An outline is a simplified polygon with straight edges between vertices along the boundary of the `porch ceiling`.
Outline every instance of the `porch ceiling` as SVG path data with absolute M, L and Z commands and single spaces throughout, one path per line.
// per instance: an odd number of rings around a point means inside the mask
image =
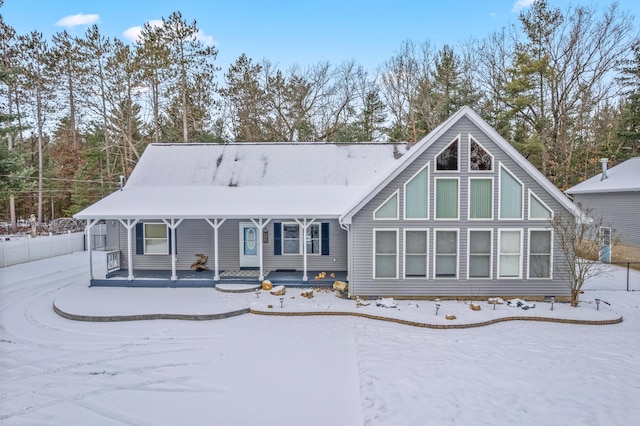
M 127 187 L 108 196 L 75 215 L 79 219 L 120 219 L 131 218 L 150 219 L 179 218 L 190 219 L 213 218 L 337 218 L 366 190 L 367 186 L 334 186 L 221 187 L 193 186 L 139 187 Z

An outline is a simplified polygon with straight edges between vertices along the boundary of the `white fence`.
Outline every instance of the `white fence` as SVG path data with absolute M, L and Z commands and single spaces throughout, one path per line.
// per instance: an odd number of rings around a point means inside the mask
M 40 236 L 33 238 L 29 236 L 19 237 L 14 236 L 8 237 L 2 237 L 0 244 L 0 267 L 4 267 L 27 262 L 71 253 L 84 250 L 85 246 L 85 234 L 82 232 L 70 233 L 59 235 Z

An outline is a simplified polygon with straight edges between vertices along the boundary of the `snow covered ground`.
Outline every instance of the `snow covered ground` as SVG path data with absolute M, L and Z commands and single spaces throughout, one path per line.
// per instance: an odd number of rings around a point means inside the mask
M 57 316 L 51 308 L 55 299 L 71 310 L 82 306 L 90 313 L 124 314 L 143 304 L 148 313 L 189 302 L 182 292 L 200 289 L 176 290 L 172 301 L 137 288 L 135 299 L 114 305 L 114 289 L 86 289 L 86 253 L 79 253 L 0 269 L 0 424 L 15 425 L 177 425 L 276 425 L 557 424 L 634 424 L 640 416 L 640 291 L 625 292 L 626 270 L 612 267 L 610 272 L 590 283 L 582 299 L 587 302 L 600 298 L 612 305 L 600 305 L 604 316 L 611 310 L 625 317 L 622 324 L 594 326 L 518 321 L 462 330 L 436 330 L 353 317 L 272 317 L 249 315 L 203 322 L 168 320 L 103 323 L 74 322 Z M 215 304 L 197 292 L 195 311 L 222 307 L 228 309 L 249 302 L 254 309 L 266 304 L 268 295 L 218 295 Z M 409 307 L 409 301 L 398 301 L 399 309 L 366 307 L 376 313 L 388 311 L 390 315 L 425 315 L 434 303 L 418 301 L 419 308 Z M 484 302 L 481 314 L 454 302 L 443 302 L 440 315 L 457 309 L 458 322 L 469 322 L 473 315 L 491 315 Z M 584 302 L 575 316 L 593 319 L 595 305 Z M 284 310 L 309 302 L 287 296 Z M 640 273 L 631 271 L 632 289 L 640 288 Z M 540 316 L 549 306 L 539 304 L 534 310 Z M 320 295 L 313 303 L 324 306 Z M 513 309 L 500 305 L 497 310 Z

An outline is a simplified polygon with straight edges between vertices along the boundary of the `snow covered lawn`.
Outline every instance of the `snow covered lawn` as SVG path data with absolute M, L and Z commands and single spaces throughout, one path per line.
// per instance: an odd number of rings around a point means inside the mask
M 76 254 L 0 269 L 0 423 L 9 425 L 56 424 L 80 425 L 165 424 L 285 425 L 544 424 L 633 424 L 640 416 L 640 291 L 623 292 L 626 271 L 614 267 L 609 274 L 589 284 L 582 299 L 587 303 L 599 298 L 610 303 L 597 310 L 592 302 L 575 309 L 556 303 L 553 314 L 587 319 L 623 315 L 621 324 L 597 326 L 515 321 L 477 328 L 454 330 L 427 329 L 349 316 L 286 317 L 246 315 L 220 320 L 195 322 L 170 320 L 100 323 L 70 321 L 57 316 L 52 309 L 54 299 L 70 310 L 81 306 L 89 313 L 117 314 L 164 309 L 197 312 L 246 306 L 267 311 L 341 310 L 447 322 L 443 315 L 453 313 L 458 324 L 499 313 L 549 315 L 549 305 L 537 303 L 535 309 L 525 311 L 499 304 L 495 311 L 483 300 L 481 312 L 471 311 L 464 302 L 443 302 L 436 320 L 434 301 L 397 301 L 398 308 L 362 307 L 327 294 L 315 294 L 311 301 L 300 297 L 300 290 L 288 290 L 282 309 L 276 296 L 248 294 L 227 294 L 205 289 L 86 289 L 86 253 Z M 118 304 L 118 291 L 137 290 Z M 632 288 L 638 288 L 640 273 L 632 272 Z M 83 300 L 69 300 L 71 294 Z

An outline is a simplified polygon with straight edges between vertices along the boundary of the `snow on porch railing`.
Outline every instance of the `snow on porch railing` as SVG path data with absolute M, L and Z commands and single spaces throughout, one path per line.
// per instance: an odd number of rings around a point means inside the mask
M 0 267 L 4 267 L 32 261 L 42 259 L 48 258 L 84 250 L 85 246 L 85 236 L 83 232 L 69 233 L 58 235 L 50 235 L 40 236 L 33 238 L 29 236 L 15 236 L 3 237 L 0 241 Z

